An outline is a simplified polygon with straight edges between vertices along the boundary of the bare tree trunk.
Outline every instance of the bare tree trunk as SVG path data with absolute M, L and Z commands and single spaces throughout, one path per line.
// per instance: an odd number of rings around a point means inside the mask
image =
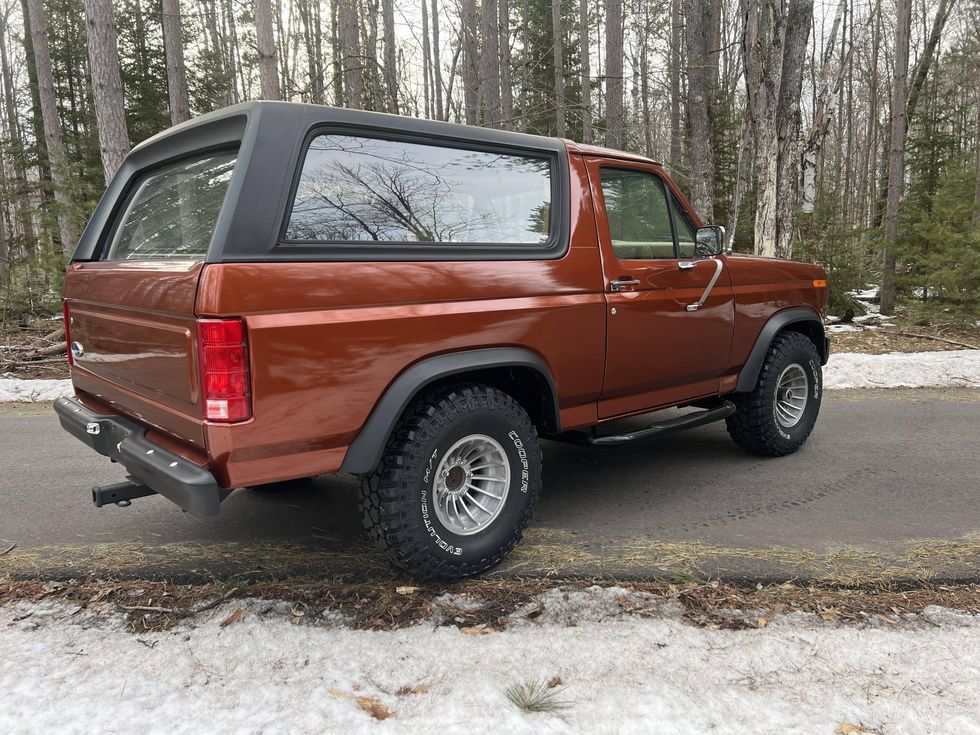
M 382 7 L 384 54 L 383 59 L 385 83 L 388 100 L 388 110 L 397 115 L 399 110 L 398 99 L 398 78 L 396 57 L 393 0 L 382 0 Z M 423 9 L 425 4 L 423 0 Z
M 498 36 L 501 100 L 501 128 L 508 129 L 513 129 L 513 99 L 510 38 L 510 19 L 509 0 L 497 0 L 498 6 Z
M 125 110 L 116 39 L 117 35 L 111 0 L 85 0 L 86 26 L 94 105 L 106 184 L 107 185 L 129 152 L 129 142 L 125 116 Z
M 670 60 L 669 65 L 670 89 L 670 168 L 672 173 L 677 174 L 680 165 L 682 137 L 680 103 L 681 94 L 680 83 L 680 53 L 682 24 L 681 19 L 681 0 L 671 0 Z
M 447 120 L 448 112 L 443 103 L 444 96 L 441 61 L 440 32 L 439 21 L 438 0 L 431 0 L 431 9 L 432 41 L 431 59 L 433 74 L 433 87 L 432 91 L 435 104 L 435 115 L 438 120 Z M 506 0 L 501 1 L 506 5 Z
M 647 10 L 644 17 L 643 37 L 640 44 L 640 93 L 644 138 L 644 152 L 647 157 L 653 157 L 653 136 L 650 103 L 649 76 L 649 57 L 648 40 L 650 18 Z
M 779 162 L 777 188 L 777 231 L 776 256 L 789 259 L 792 255 L 793 233 L 793 219 L 799 197 L 800 179 L 801 97 L 804 65 L 813 16 L 813 0 L 789 0 L 784 33 L 784 55 L 782 64 L 777 111 L 777 133 Z
M 483 62 L 482 67 L 482 77 L 484 124 L 490 127 L 499 127 L 502 116 L 501 109 L 500 86 L 500 60 L 498 16 L 497 0 L 484 0 L 482 8 L 482 39 L 481 54 Z
M 623 136 L 623 23 L 622 0 L 608 0 L 606 4 L 605 32 L 607 48 L 606 53 L 606 119 L 607 123 L 606 134 L 606 145 L 612 148 L 621 149 L 624 143 Z
M 556 130 L 558 137 L 566 137 L 566 110 L 565 101 L 564 56 L 561 16 L 561 0 L 552 0 L 551 5 L 553 44 L 553 63 L 554 97 L 556 120 Z
M 935 51 L 942 36 L 946 24 L 956 4 L 956 0 L 939 0 L 939 5 L 936 11 L 931 30 L 924 49 L 912 72 L 912 81 L 909 87 L 906 117 L 906 124 L 913 118 L 921 92 L 928 74 L 930 66 L 935 55 Z
M 421 11 L 423 42 L 422 46 L 423 58 L 423 90 L 424 112 L 426 118 L 431 118 L 433 114 L 435 93 L 432 69 L 432 56 L 430 48 L 429 23 L 427 3 L 423 0 L 421 7 Z
M 463 85 L 465 116 L 465 123 L 471 125 L 477 125 L 478 119 L 480 94 L 479 75 L 479 60 L 477 30 L 477 17 L 476 0 L 462 0 L 461 15 L 461 44 L 463 60 Z
M 162 22 L 171 122 L 175 125 L 190 119 L 187 85 L 184 58 L 180 4 L 179 0 L 162 0 Z
M 975 171 L 974 198 L 972 216 L 972 220 L 975 227 L 980 226 L 980 93 L 978 93 L 975 102 L 977 110 L 976 117 L 976 121 L 974 131 L 976 136 L 975 141 Z M 978 79 L 978 84 L 977 89 L 980 89 L 980 79 Z
M 584 143 L 592 143 L 592 128 L 591 81 L 590 58 L 590 46 L 589 15 L 588 10 L 589 0 L 579 0 L 579 35 L 581 62 L 581 88 L 582 110 L 582 134 Z
M 338 0 L 338 17 L 339 39 L 343 72 L 344 106 L 353 109 L 362 109 L 364 97 L 363 63 L 360 46 L 359 26 L 356 0 Z
M 36 248 L 33 214 L 28 190 L 27 169 L 24 150 L 18 124 L 16 102 L 14 95 L 13 79 L 7 47 L 7 33 L 8 29 L 6 18 L 1 18 L 0 23 L 0 68 L 2 68 L 3 94 L 8 131 L 7 135 L 12 148 L 10 152 L 13 160 L 15 195 L 25 250 L 30 256 Z
M 896 30 L 892 101 L 891 132 L 888 165 L 888 191 L 884 222 L 884 241 L 882 259 L 882 279 L 880 293 L 880 310 L 883 315 L 894 314 L 895 296 L 894 278 L 896 261 L 894 249 L 898 241 L 899 210 L 903 192 L 905 140 L 907 124 L 908 64 L 911 17 L 911 0 L 896 0 Z
M 270 0 L 254 0 L 257 50 L 260 79 L 260 92 L 263 99 L 270 100 L 277 100 L 281 99 L 276 47 L 273 26 L 271 4 Z
M 336 0 L 330 4 L 331 12 L 331 43 L 333 74 L 333 87 L 334 105 L 340 107 L 344 106 L 344 51 L 340 37 L 339 7 L 342 0 Z
M 717 54 L 712 47 L 713 30 L 711 26 L 712 6 L 717 0 L 688 0 L 685 11 L 688 69 L 688 80 L 686 106 L 687 132 L 687 156 L 689 167 L 689 189 L 691 196 L 691 204 L 706 222 L 713 221 L 715 164 L 712 144 L 714 93 L 717 82 Z
M 62 250 L 67 253 L 75 247 L 78 233 L 71 212 L 72 205 L 65 162 L 65 154 L 57 106 L 48 41 L 48 27 L 41 0 L 26 0 L 29 15 L 35 66 L 38 80 L 38 88 L 44 131 L 44 135 L 57 207 L 57 217 Z
M 754 154 L 757 197 L 754 252 L 771 257 L 789 257 L 792 249 L 792 214 L 799 190 L 799 166 L 800 98 L 803 66 L 812 18 L 812 0 L 791 0 L 784 14 L 767 0 L 743 0 L 744 25 L 743 40 L 747 100 L 746 111 L 750 125 L 751 141 Z

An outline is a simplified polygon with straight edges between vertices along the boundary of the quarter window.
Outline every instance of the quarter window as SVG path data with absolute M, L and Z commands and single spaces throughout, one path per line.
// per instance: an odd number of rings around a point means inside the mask
M 285 236 L 289 241 L 401 243 L 542 245 L 549 239 L 552 225 L 552 159 L 336 134 L 324 134 L 312 139 L 301 174 Z
M 638 260 L 668 258 L 675 258 L 674 240 L 666 192 L 660 179 L 652 174 L 639 171 L 620 169 L 601 169 L 601 184 L 610 237 L 614 254 L 619 260 Z

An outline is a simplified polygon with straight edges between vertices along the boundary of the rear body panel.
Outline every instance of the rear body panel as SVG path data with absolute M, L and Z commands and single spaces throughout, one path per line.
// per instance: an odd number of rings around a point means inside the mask
M 75 356 L 72 377 L 76 389 L 119 411 L 198 448 L 206 447 L 201 415 L 195 341 L 195 299 L 203 264 L 186 261 L 105 261 L 72 264 L 66 278 L 64 295 L 69 308 L 71 340 L 84 350 Z

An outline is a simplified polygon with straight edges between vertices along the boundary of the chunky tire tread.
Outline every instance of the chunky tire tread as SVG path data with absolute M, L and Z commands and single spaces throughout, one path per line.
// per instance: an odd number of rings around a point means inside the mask
M 776 457 L 791 454 L 806 442 L 816 416 L 804 417 L 810 425 L 802 435 L 793 440 L 788 440 L 779 433 L 773 413 L 773 405 L 776 383 L 781 372 L 789 363 L 800 361 L 792 357 L 803 352 L 819 366 L 819 355 L 812 341 L 799 332 L 782 332 L 774 338 L 762 367 L 756 387 L 752 392 L 728 396 L 736 405 L 737 412 L 726 419 L 727 429 L 732 439 L 742 448 L 758 455 Z M 820 409 L 818 397 L 815 409 Z M 822 382 L 818 394 L 822 396 Z
M 437 389 L 415 400 L 398 423 L 389 440 L 379 469 L 361 478 L 360 504 L 362 521 L 375 545 L 392 563 L 417 577 L 435 581 L 448 581 L 478 574 L 501 562 L 520 540 L 530 521 L 541 490 L 541 456 L 536 429 L 524 409 L 509 395 L 495 388 L 478 384 L 461 384 Z M 436 553 L 429 535 L 408 517 L 417 510 L 422 473 L 430 459 L 433 444 L 442 431 L 464 415 L 480 410 L 488 410 L 509 419 L 523 437 L 530 473 L 526 507 L 518 522 L 510 528 L 503 542 L 491 553 L 475 561 L 454 560 L 446 555 Z

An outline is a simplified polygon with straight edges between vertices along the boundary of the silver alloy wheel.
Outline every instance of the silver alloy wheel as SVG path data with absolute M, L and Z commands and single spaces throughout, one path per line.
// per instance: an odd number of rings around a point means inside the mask
M 809 383 L 806 372 L 799 364 L 793 363 L 785 368 L 780 375 L 776 387 L 774 405 L 774 414 L 779 425 L 787 429 L 795 426 L 801 419 L 805 411 L 808 399 L 809 389 Z
M 510 486 L 510 464 L 502 446 L 490 436 L 475 434 L 460 439 L 444 455 L 436 471 L 433 493 L 436 517 L 451 532 L 458 535 L 472 535 L 486 528 L 497 518 L 504 506 Z

